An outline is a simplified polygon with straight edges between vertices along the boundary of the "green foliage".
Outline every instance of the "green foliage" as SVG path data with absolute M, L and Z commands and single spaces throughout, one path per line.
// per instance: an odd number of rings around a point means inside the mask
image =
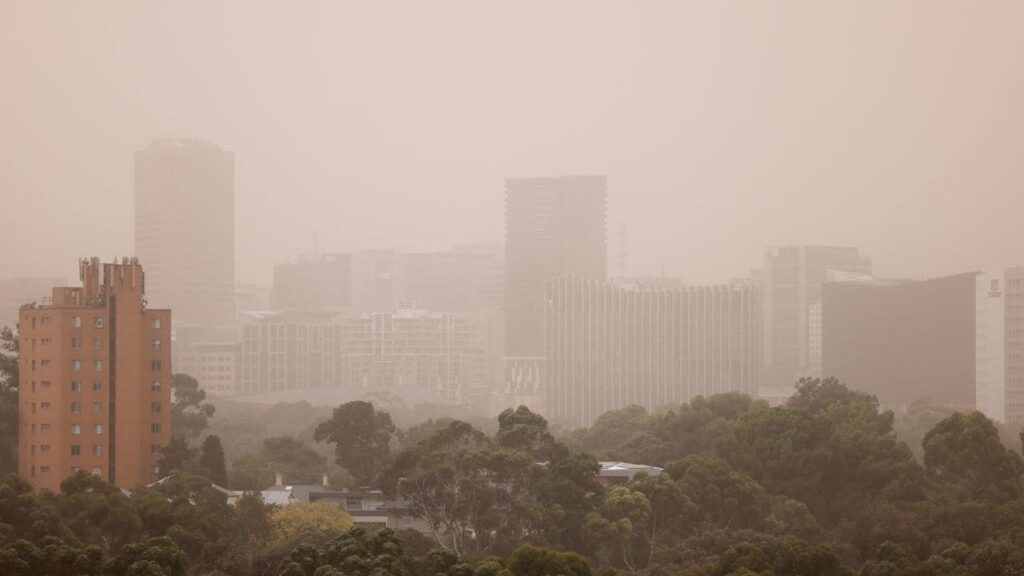
M 269 437 L 263 441 L 261 451 L 257 454 L 249 454 L 236 459 L 233 463 L 232 470 L 234 478 L 232 483 L 234 487 L 245 489 L 262 489 L 273 485 L 276 473 L 281 473 L 286 476 L 288 484 L 314 483 L 319 484 L 323 475 L 327 470 L 327 458 L 304 441 L 291 436 Z
M 316 429 L 314 437 L 317 442 L 327 441 L 334 444 L 338 464 L 353 474 L 361 485 L 372 485 L 390 456 L 390 441 L 396 430 L 390 416 L 386 413 L 375 409 L 372 403 L 361 401 L 354 401 L 342 405 L 335 409 L 331 419 L 320 424 Z
M 209 435 L 205 439 L 202 446 L 199 460 L 199 464 L 206 476 L 214 483 L 225 487 L 227 483 L 227 474 L 224 450 L 219 437 L 215 435 Z
M 208 427 L 210 418 L 214 415 L 216 408 L 212 404 L 206 403 L 206 392 L 199 387 L 199 383 L 188 374 L 179 373 L 172 376 L 172 386 L 174 401 L 172 408 L 172 430 L 174 434 L 188 440 L 195 439 Z
M 968 414 L 956 413 L 940 422 L 926 434 L 923 444 L 925 465 L 929 473 L 943 481 L 951 483 L 965 490 L 974 498 L 991 501 L 1003 501 L 1021 497 L 1021 475 L 1024 470 L 1021 457 L 1001 444 L 998 431 L 992 422 L 979 411 Z
M 5 325 L 0 331 L 0 474 L 17 473 L 17 464 L 18 448 L 17 444 L 18 432 L 18 386 L 19 382 L 18 359 L 19 343 L 18 334 Z

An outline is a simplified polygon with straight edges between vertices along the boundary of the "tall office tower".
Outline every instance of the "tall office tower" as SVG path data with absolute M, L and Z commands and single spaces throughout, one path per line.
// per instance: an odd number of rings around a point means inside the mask
M 539 392 L 544 349 L 545 281 L 573 275 L 583 278 L 605 280 L 607 272 L 606 207 L 607 182 L 605 176 L 563 176 L 551 178 L 511 178 L 506 180 L 505 204 L 506 220 L 505 271 L 505 302 L 506 392 L 522 395 L 533 395 Z
M 601 281 L 570 278 L 550 280 L 547 291 L 545 387 L 547 416 L 555 421 L 573 425 L 590 425 L 602 413 L 634 404 L 654 408 L 688 401 L 695 396 L 731 392 L 756 394 L 763 365 L 762 306 L 760 288 L 752 285 L 725 285 L 678 288 L 634 283 L 619 285 Z
M 976 285 L 976 325 L 977 329 L 976 364 L 977 409 L 997 421 L 1018 425 L 1024 424 L 1024 266 L 1006 269 L 1003 273 L 978 275 Z
M 766 249 L 765 265 L 761 279 L 764 297 L 765 346 L 764 355 L 766 366 L 761 394 L 767 397 L 789 397 L 797 380 L 805 376 L 821 376 L 821 358 L 817 353 L 821 324 L 818 318 L 823 283 L 840 275 L 858 277 L 871 275 L 871 261 L 860 255 L 857 248 L 845 247 L 796 245 Z
M 852 388 L 872 394 L 886 407 L 899 408 L 925 398 L 962 409 L 974 409 L 976 405 L 975 379 L 976 361 L 976 272 L 920 281 L 864 281 L 830 282 L 824 285 L 822 301 L 822 371 L 824 375 L 835 377 Z
M 147 270 L 147 297 L 154 305 L 173 308 L 178 325 L 227 325 L 235 323 L 234 287 L 235 277 L 234 154 L 202 140 L 155 140 L 151 145 L 135 154 L 135 253 Z
M 171 393 L 170 337 L 171 311 L 146 308 L 143 269 L 134 258 L 102 265 L 102 283 L 100 261 L 94 258 L 80 262 L 81 287 L 53 287 L 51 298 L 34 307 L 25 307 L 20 311 L 19 406 L 19 475 L 40 490 L 58 491 L 63 479 L 80 468 L 128 489 L 157 480 L 160 451 L 170 441 Z

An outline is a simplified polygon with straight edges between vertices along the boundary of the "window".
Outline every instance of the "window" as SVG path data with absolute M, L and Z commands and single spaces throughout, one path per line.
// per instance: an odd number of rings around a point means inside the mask
M 71 392 L 72 392 L 76 393 L 81 392 L 81 381 L 71 381 Z
M 71 348 L 74 349 L 80 349 L 81 347 L 81 339 L 79 338 L 72 338 L 71 341 Z
M 71 434 L 74 435 L 80 435 L 81 433 L 81 425 L 79 424 L 72 424 L 71 427 Z
M 41 360 L 41 367 L 45 368 L 50 366 L 51 365 L 51 361 L 48 359 L 45 359 Z
M 161 366 L 161 361 L 159 360 L 152 360 L 151 363 L 151 369 L 154 371 L 159 371 L 162 369 Z
M 161 389 L 161 382 L 157 381 L 153 381 L 152 383 L 151 381 L 151 391 L 160 391 Z
M 30 451 L 32 456 L 34 456 L 36 453 L 36 445 L 32 444 L 31 447 Z
M 93 433 L 96 435 L 102 435 L 103 433 L 103 425 L 101 424 L 94 424 L 93 427 Z
M 102 414 L 103 412 L 103 404 L 100 402 L 93 402 L 92 405 L 92 413 L 95 414 Z
M 152 348 L 155 350 L 160 350 L 161 348 L 161 341 L 158 339 L 156 339 L 152 341 Z
M 159 402 L 152 402 L 151 405 L 151 412 L 154 413 L 160 413 L 161 411 L 161 403 Z
M 103 318 L 101 317 L 94 317 L 93 320 L 93 327 L 96 328 L 102 328 L 103 326 Z
M 34 381 L 32 381 L 31 385 L 31 389 L 33 393 L 36 391 L 36 382 Z
M 70 407 L 71 413 L 76 414 L 81 413 L 81 403 L 79 402 L 71 402 L 71 406 Z
M 102 339 L 98 338 L 94 338 L 93 341 L 93 350 L 102 350 Z
M 92 382 L 92 390 L 95 392 L 100 392 L 102 389 L 102 382 Z
M 34 423 L 32 424 L 31 425 L 31 434 L 33 434 L 33 436 L 36 432 L 37 425 Z
M 362 510 L 363 506 L 362 498 L 350 498 L 345 499 L 345 510 Z
M 40 468 L 40 472 L 43 473 L 47 473 L 50 471 L 50 467 L 48 466 L 41 466 Z
M 41 431 L 48 431 L 50 428 L 50 424 L 48 423 L 41 423 L 40 426 L 39 425 Z
M 102 473 L 100 468 L 93 467 L 91 471 L 93 475 L 102 476 Z
M 103 452 L 103 446 L 101 445 L 93 445 L 92 448 L 92 455 L 98 457 L 102 456 Z
M 80 371 L 81 369 L 81 360 L 76 359 L 71 361 L 72 369 L 72 370 L 76 371 Z
M 45 445 L 40 445 L 40 452 L 49 452 L 50 450 L 50 445 L 44 444 Z
M 50 409 L 51 407 L 51 403 L 49 402 L 42 402 L 40 405 L 41 409 L 46 410 Z
M 49 316 L 43 316 L 41 319 L 42 324 L 46 325 L 51 323 L 51 317 Z
M 158 423 L 152 423 L 151 426 L 151 433 L 155 434 L 159 434 L 161 431 L 161 425 Z
M 42 389 L 46 389 L 50 388 L 52 382 L 48 381 L 42 381 L 41 380 L 40 385 Z
M 71 448 L 71 456 L 80 456 L 81 454 L 81 446 L 79 445 L 72 445 Z
M 46 346 L 52 345 L 51 344 L 53 339 L 49 338 L 42 338 L 41 341 L 41 345 Z
M 159 318 L 153 318 L 151 322 L 152 328 L 157 329 L 161 328 L 161 319 Z
M 97 359 L 93 361 L 93 370 L 96 371 L 101 371 L 103 368 L 103 361 L 98 359 Z
M 74 328 L 81 328 L 82 322 L 82 320 L 80 316 L 74 316 L 72 319 L 72 324 Z

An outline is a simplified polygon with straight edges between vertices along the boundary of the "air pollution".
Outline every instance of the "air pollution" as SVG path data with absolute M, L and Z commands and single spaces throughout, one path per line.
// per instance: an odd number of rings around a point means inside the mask
M 0 573 L 22 576 L 980 576 L 1024 573 L 1024 66 L 1021 2 L 663 1 L 397 1 L 45 2 L 7 0 L 0 10 Z

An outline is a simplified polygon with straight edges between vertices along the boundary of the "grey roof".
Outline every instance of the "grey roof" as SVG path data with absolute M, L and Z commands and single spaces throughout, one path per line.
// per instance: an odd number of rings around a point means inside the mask
M 657 476 L 664 472 L 662 468 L 654 466 L 621 462 L 603 461 L 599 463 L 601 468 L 598 475 L 601 477 L 624 477 L 631 478 L 640 472 L 644 472 L 650 476 Z

